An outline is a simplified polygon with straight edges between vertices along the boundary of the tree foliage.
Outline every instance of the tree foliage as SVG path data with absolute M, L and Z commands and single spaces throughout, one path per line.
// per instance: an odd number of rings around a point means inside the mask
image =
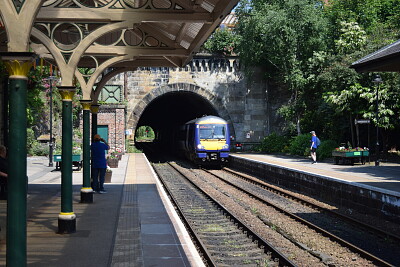
M 367 39 L 366 32 L 359 26 L 357 22 L 350 22 L 340 21 L 340 27 L 341 25 L 339 39 L 335 40 L 336 48 L 338 52 L 343 54 L 346 53 L 351 53 L 360 49 L 365 45 Z
M 204 49 L 208 52 L 217 55 L 230 56 L 234 55 L 234 49 L 236 48 L 237 44 L 237 35 L 234 34 L 231 30 L 227 29 L 222 29 L 218 28 L 205 43 L 204 45 Z
M 328 138 L 338 140 L 349 134 L 354 118 L 368 118 L 381 127 L 387 129 L 398 127 L 396 115 L 399 111 L 399 75 L 395 73 L 381 73 L 384 82 L 379 89 L 379 116 L 376 122 L 376 87 L 372 82 L 374 74 L 368 73 L 359 74 L 349 67 L 352 63 L 366 55 L 398 39 L 400 31 L 400 0 L 330 0 L 327 4 L 323 1 L 309 0 L 247 0 L 241 2 L 237 8 L 238 22 L 235 31 L 239 42 L 235 51 L 240 57 L 241 61 L 248 69 L 255 66 L 262 67 L 270 84 L 290 91 L 292 95 L 288 102 L 280 108 L 280 113 L 287 121 L 286 127 L 297 127 L 297 133 L 316 129 Z
M 45 100 L 44 102 L 45 92 L 44 94 L 45 89 L 42 83 L 42 79 L 44 78 L 46 74 L 37 69 L 32 69 L 29 74 L 29 81 L 27 95 L 27 117 L 28 127 L 42 123 L 45 116 L 43 106 L 45 106 Z
M 154 130 L 149 126 L 140 126 L 136 131 L 135 138 L 136 140 L 141 141 L 146 141 L 146 140 L 150 141 L 154 140 L 155 136 Z
M 308 73 L 310 60 L 318 53 L 326 50 L 327 21 L 322 15 L 324 10 L 314 1 L 295 0 L 281 1 L 276 0 L 266 1 L 257 0 L 242 2 L 238 9 L 239 18 L 236 31 L 239 36 L 238 52 L 242 62 L 246 66 L 252 66 L 256 64 L 265 68 L 266 78 L 281 87 L 290 90 L 291 96 L 286 105 L 282 106 L 280 113 L 289 124 L 296 126 L 297 134 L 301 134 L 300 122 L 306 110 L 305 95 L 311 81 Z
M 287 82 L 292 86 L 303 83 L 301 76 L 302 64 L 310 58 L 315 51 L 320 51 L 325 48 L 324 37 L 326 30 L 326 20 L 321 19 L 321 9 L 315 6 L 314 1 L 295 0 L 281 1 L 266 1 L 257 0 L 253 1 L 245 1 L 240 4 L 238 8 L 238 15 L 239 17 L 236 31 L 239 36 L 239 42 L 237 50 L 244 65 L 251 65 L 258 64 L 266 67 L 269 78 L 275 78 L 275 80 Z

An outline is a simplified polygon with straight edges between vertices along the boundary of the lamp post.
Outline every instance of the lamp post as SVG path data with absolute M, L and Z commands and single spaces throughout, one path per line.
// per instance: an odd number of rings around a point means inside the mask
M 53 167 L 53 145 L 54 147 L 53 140 L 53 133 L 52 129 L 53 125 L 53 107 L 52 109 L 53 99 L 52 89 L 53 81 L 58 77 L 53 76 L 49 76 L 48 81 L 49 79 L 50 87 L 49 86 L 50 90 L 49 96 L 50 100 L 49 107 L 50 111 L 49 120 L 50 120 L 49 125 L 50 131 L 49 150 L 49 167 Z
M 379 100 L 378 95 L 380 87 L 380 84 L 383 82 L 380 76 L 381 75 L 375 75 L 375 77 L 373 81 L 374 84 L 376 84 L 376 155 L 375 166 L 379 166 L 380 149 L 379 146 L 379 126 L 378 122 L 379 116 Z

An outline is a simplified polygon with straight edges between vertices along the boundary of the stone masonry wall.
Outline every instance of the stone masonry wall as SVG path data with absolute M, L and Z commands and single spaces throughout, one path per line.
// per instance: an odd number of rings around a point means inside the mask
M 135 130 L 136 124 L 147 104 L 160 94 L 160 90 L 164 93 L 172 91 L 185 90 L 189 87 L 198 88 L 192 90 L 205 91 L 209 94 L 201 93 L 213 104 L 217 100 L 221 105 L 213 105 L 222 117 L 227 111 L 229 116 L 223 117 L 231 122 L 236 135 L 236 141 L 243 142 L 260 142 L 263 137 L 276 130 L 279 123 L 279 118 L 276 114 L 276 109 L 280 106 L 278 98 L 280 92 L 274 92 L 273 99 L 269 99 L 272 88 L 268 88 L 267 84 L 263 78 L 263 72 L 256 69 L 251 79 L 247 79 L 240 69 L 237 58 L 230 58 L 218 59 L 210 57 L 196 57 L 184 68 L 140 68 L 134 72 L 127 72 L 127 129 Z M 124 74 L 120 74 L 111 79 L 108 84 L 124 84 Z M 195 86 L 183 86 L 177 88 L 176 84 L 186 84 Z M 152 92 L 159 90 L 153 96 Z M 270 106 L 271 101 L 276 104 Z

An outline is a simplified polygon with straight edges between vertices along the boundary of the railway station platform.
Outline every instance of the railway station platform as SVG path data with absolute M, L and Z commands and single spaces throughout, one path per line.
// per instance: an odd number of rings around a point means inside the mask
M 48 167 L 48 159 L 44 157 L 28 158 L 28 183 L 27 246 L 27 266 L 55 266 L 59 267 L 86 266 L 203 266 L 202 262 L 188 235 L 150 167 L 149 163 L 143 154 L 127 154 L 122 157 L 117 168 L 113 168 L 111 183 L 105 183 L 106 194 L 95 194 L 93 203 L 80 203 L 80 189 L 82 185 L 82 171 L 73 171 L 73 208 L 77 218 L 76 225 L 77 233 L 60 235 L 56 233 L 58 228 L 58 216 L 61 205 L 61 171 L 55 171 L 55 167 Z M 6 200 L 0 200 L 0 225 L 2 229 L 0 233 L 0 266 L 6 266 Z
M 119 164 L 118 168 L 113 168 L 111 183 L 104 184 L 108 194 L 94 194 L 94 203 L 88 204 L 80 203 L 80 190 L 82 182 L 82 171 L 73 171 L 74 197 L 74 211 L 77 216 L 77 232 L 72 234 L 56 234 L 61 198 L 61 171 L 55 171 L 55 167 L 48 167 L 48 159 L 44 157 L 36 157 L 28 158 L 28 183 L 27 262 L 28 266 L 145 266 L 204 266 L 188 235 L 143 154 L 125 154 Z M 329 161 L 313 164 L 308 159 L 273 155 L 233 153 L 233 157 L 240 158 L 296 171 L 336 180 L 343 183 L 353 184 L 395 196 L 400 197 L 400 164 L 383 163 L 377 168 L 374 163 L 363 165 L 335 165 Z M 6 266 L 6 200 L 0 200 L 0 266 Z
M 316 164 L 312 164 L 311 159 L 296 157 L 292 157 L 281 155 L 253 154 L 240 153 L 235 153 L 236 156 L 273 164 L 306 172 L 308 172 L 335 179 L 349 182 L 361 184 L 367 187 L 375 188 L 383 190 L 392 191 L 400 195 L 400 164 L 396 163 L 380 162 L 380 166 L 375 166 L 374 162 L 368 162 L 364 165 L 360 164 L 348 165 L 343 164 L 337 165 L 330 161 L 319 162 Z

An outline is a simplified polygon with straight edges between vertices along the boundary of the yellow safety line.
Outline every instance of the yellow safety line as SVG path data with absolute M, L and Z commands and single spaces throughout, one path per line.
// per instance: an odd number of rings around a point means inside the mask
M 64 212 L 60 212 L 60 215 L 74 215 L 74 212 L 66 212 L 68 213 Z

